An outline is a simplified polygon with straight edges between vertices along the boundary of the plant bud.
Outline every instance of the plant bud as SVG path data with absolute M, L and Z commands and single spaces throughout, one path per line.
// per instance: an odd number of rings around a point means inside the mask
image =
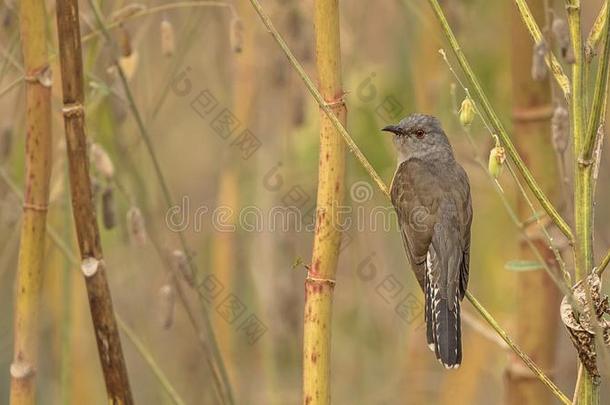
M 489 172 L 494 179 L 498 178 L 502 170 L 503 164 L 506 159 L 506 154 L 504 148 L 500 146 L 495 146 L 490 152 L 489 156 L 488 169 Z
M 564 60 L 568 63 L 574 63 L 574 57 L 570 39 L 569 28 L 567 22 L 563 19 L 554 19 L 552 25 L 552 31 L 555 39 L 560 49 L 561 55 Z
M 129 209 L 127 216 L 127 221 L 129 232 L 130 237 L 132 241 L 138 246 L 143 246 L 146 244 L 147 238 L 144 219 L 139 208 L 134 206 Z
M 552 140 L 553 146 L 557 153 L 563 154 L 567 149 L 569 142 L 569 134 L 570 130 L 569 115 L 567 109 L 562 106 L 558 106 L 554 109 L 551 121 L 552 133 Z
M 162 286 L 159 291 L 160 306 L 160 310 L 161 322 L 163 329 L 167 330 L 172 326 L 174 317 L 175 298 L 175 294 L 174 289 L 171 284 L 167 283 Z
M 169 20 L 163 19 L 161 22 L 160 27 L 161 45 L 162 55 L 166 57 L 170 57 L 174 54 L 175 50 L 175 44 L 174 31 L 173 26 Z
M 172 252 L 171 257 L 171 261 L 174 272 L 181 275 L 187 283 L 188 285 L 193 286 L 195 285 L 193 277 L 191 274 L 188 263 L 188 259 L 184 252 L 177 249 Z
M 547 47 L 545 42 L 542 40 L 533 46 L 533 51 L 532 60 L 531 73 L 533 80 L 540 81 L 545 80 L 547 73 L 547 68 L 546 64 L 545 59 L 547 52 Z
M 116 214 L 114 201 L 113 194 L 113 190 L 111 186 L 109 186 L 103 191 L 102 198 L 102 214 L 104 227 L 109 230 L 114 228 L 116 224 Z
M 230 24 L 230 43 L 232 48 L 235 53 L 241 53 L 243 49 L 243 29 L 244 29 L 242 20 L 238 17 L 233 17 Z
M 114 174 L 114 167 L 112 162 L 109 156 L 102 146 L 96 143 L 92 143 L 90 148 L 91 160 L 96 170 L 107 179 L 111 179 Z
M 476 111 L 475 110 L 474 104 L 470 98 L 466 97 L 462 102 L 459 115 L 459 119 L 461 124 L 464 128 L 469 128 L 474 119 Z

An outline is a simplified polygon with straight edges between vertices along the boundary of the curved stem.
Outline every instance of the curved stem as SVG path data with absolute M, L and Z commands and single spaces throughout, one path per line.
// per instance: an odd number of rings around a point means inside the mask
M 570 104 L 570 82 L 561 65 L 553 53 L 550 50 L 545 58 L 546 63 L 553 75 L 558 85 L 561 89 L 564 95 L 565 100 Z M 538 43 L 544 39 L 541 31 L 533 16 L 529 7 L 525 0 L 515 0 L 521 18 L 533 39 L 535 43 Z

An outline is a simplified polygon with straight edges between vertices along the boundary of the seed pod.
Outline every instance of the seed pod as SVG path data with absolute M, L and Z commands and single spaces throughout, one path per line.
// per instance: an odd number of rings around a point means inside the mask
M 560 49 L 561 55 L 566 62 L 571 64 L 574 63 L 574 57 L 570 39 L 569 28 L 567 22 L 563 19 L 554 19 L 552 25 L 552 31 L 555 39 Z
M 173 26 L 169 20 L 163 19 L 160 25 L 160 35 L 162 55 L 166 57 L 170 57 L 174 54 L 175 48 L 175 42 L 174 31 Z
M 459 117 L 460 123 L 465 128 L 469 128 L 474 119 L 476 111 L 475 110 L 474 105 L 472 101 L 468 96 L 463 101 L 461 105 Z
M 243 49 L 243 29 L 244 29 L 242 20 L 238 17 L 233 17 L 230 24 L 230 43 L 232 48 L 235 53 L 241 53 Z
M 144 219 L 138 207 L 132 206 L 129 210 L 127 214 L 127 221 L 129 232 L 130 237 L 133 243 L 134 243 L 138 246 L 143 246 L 146 244 L 147 238 Z
M 193 277 L 191 274 L 188 264 L 188 259 L 183 251 L 177 249 L 172 252 L 171 257 L 171 261 L 173 269 L 175 273 L 181 275 L 187 283 L 191 286 L 195 285 Z
M 569 143 L 569 134 L 570 130 L 569 115 L 567 109 L 562 106 L 558 106 L 554 109 L 551 121 L 552 133 L 552 140 L 553 146 L 557 153 L 562 154 L 566 151 Z
M 167 330 L 172 326 L 174 317 L 175 298 L 175 294 L 174 289 L 171 284 L 167 283 L 162 286 L 159 291 L 160 307 L 160 318 L 163 329 Z
M 119 37 L 117 43 L 118 41 L 120 51 L 122 57 L 127 57 L 131 55 L 133 51 L 131 43 L 131 39 L 129 33 L 123 24 L 120 24 L 118 28 L 118 33 Z
M 116 213 L 113 195 L 113 187 L 109 186 L 103 191 L 102 198 L 102 214 L 104 227 L 109 230 L 114 228 L 116 224 Z
M 489 172 L 494 179 L 498 178 L 501 172 L 506 156 L 505 149 L 500 146 L 495 146 L 490 152 L 489 156 L 488 169 Z
M 92 143 L 90 149 L 90 154 L 92 163 L 97 171 L 107 179 L 111 179 L 114 174 L 114 167 L 112 162 L 109 156 L 102 146 L 96 143 Z
M 133 51 L 129 56 L 119 58 L 118 62 L 127 80 L 130 80 L 134 75 L 137 68 L 139 59 L 138 52 Z
M 533 80 L 540 81 L 545 79 L 547 74 L 547 68 L 545 58 L 547 52 L 547 48 L 546 44 L 543 40 L 534 45 L 533 49 L 532 62 L 531 73 Z

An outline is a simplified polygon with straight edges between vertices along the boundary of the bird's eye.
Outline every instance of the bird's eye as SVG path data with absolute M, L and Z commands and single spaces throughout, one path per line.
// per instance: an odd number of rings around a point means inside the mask
M 424 130 L 420 129 L 415 132 L 416 137 L 419 139 L 423 138 L 425 134 Z

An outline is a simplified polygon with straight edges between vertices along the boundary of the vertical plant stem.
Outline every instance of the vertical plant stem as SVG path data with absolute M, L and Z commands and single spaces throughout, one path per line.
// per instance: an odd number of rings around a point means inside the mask
M 330 404 L 330 369 L 332 304 L 341 233 L 338 227 L 339 221 L 339 209 L 343 200 L 345 161 L 345 147 L 340 135 L 331 122 L 326 113 L 320 111 L 320 144 L 316 222 L 312 260 L 305 284 L 304 338 L 303 357 L 303 404 Z M 315 50 L 317 57 L 317 65 L 319 90 L 325 102 L 330 105 L 343 126 L 346 122 L 346 111 L 341 84 L 341 68 L 338 0 L 315 0 L 314 6 Z
M 608 76 L 610 56 L 610 31 L 607 24 L 603 24 L 603 31 L 604 40 L 603 51 L 598 68 L 590 114 L 586 129 L 585 139 L 580 160 L 581 164 L 588 165 L 593 165 L 592 158 L 593 151 L 596 143 L 599 125 L 602 124 L 603 109 L 605 108 L 605 97 L 608 91 Z M 606 20 L 610 15 L 610 7 L 604 7 Z
M 63 107 L 69 168 L 72 205 L 77 237 L 82 261 L 81 266 L 85 279 L 92 319 L 109 402 L 113 404 L 122 404 L 131 405 L 133 401 L 116 321 L 113 310 L 111 297 L 106 275 L 106 271 L 92 196 L 92 189 L 89 174 L 89 164 L 85 131 L 83 75 L 78 6 L 77 0 L 59 0 L 57 4 L 57 21 L 59 41 L 63 97 Z
M 10 368 L 11 382 L 10 404 L 18 405 L 35 403 L 35 376 L 37 364 L 37 355 L 39 304 L 45 246 L 46 222 L 51 164 L 51 146 L 52 142 L 51 123 L 51 84 L 44 79 L 49 69 L 45 30 L 46 13 L 44 0 L 23 0 L 20 5 L 20 23 L 22 50 L 26 77 L 25 82 L 26 115 L 25 188 L 16 288 L 14 324 L 14 357 Z
M 586 277 L 593 267 L 592 233 L 593 222 L 592 199 L 591 164 L 585 164 L 579 158 L 584 145 L 586 136 L 585 119 L 586 102 L 584 94 L 584 50 L 582 40 L 580 0 L 566 0 L 566 6 L 568 17 L 568 21 L 574 54 L 574 63 L 572 67 L 572 82 L 571 127 L 573 140 L 574 170 L 574 181 L 575 185 L 574 198 L 576 245 L 575 254 L 575 276 L 576 282 Z M 583 367 L 579 371 L 586 374 L 581 376 L 582 383 L 577 396 L 579 405 L 599 404 L 599 389 Z
M 550 137 L 550 121 L 552 110 L 550 86 L 550 80 L 534 81 L 531 76 L 532 52 L 532 41 L 521 20 L 519 11 L 513 7 L 511 11 L 511 57 L 513 113 L 513 133 L 516 145 L 524 161 L 532 171 L 539 174 L 540 184 L 547 190 L 549 197 L 556 197 L 558 189 L 556 185 L 557 173 L 554 152 L 547 144 Z M 516 275 L 517 280 L 516 297 L 516 339 L 524 350 L 536 359 L 536 364 L 544 370 L 553 370 L 558 331 L 558 318 L 556 314 L 560 303 L 561 295 L 550 276 L 544 270 L 521 272 Z M 516 405 L 527 404 L 538 405 L 551 404 L 555 401 L 547 387 L 535 378 L 534 374 L 529 375 L 518 371 L 522 365 L 517 357 L 512 355 L 508 364 L 505 375 L 507 403 Z M 558 272 L 558 264 L 540 228 L 545 225 L 534 222 L 527 226 L 526 234 L 531 235 L 529 240 L 524 238 L 520 240 L 520 257 L 524 260 L 541 260 L 552 269 L 553 274 Z M 545 11 L 543 0 L 529 0 L 529 16 L 543 20 Z M 518 210 L 521 218 L 527 218 L 531 213 L 529 206 L 521 197 L 518 202 Z

